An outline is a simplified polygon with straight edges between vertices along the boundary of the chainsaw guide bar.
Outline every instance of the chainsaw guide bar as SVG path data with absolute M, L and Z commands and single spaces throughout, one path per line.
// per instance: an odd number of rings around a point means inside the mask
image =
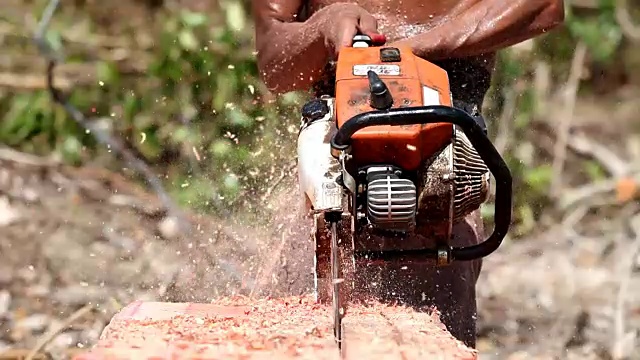
M 342 260 L 340 256 L 337 226 L 337 222 L 331 222 L 331 252 L 332 274 L 333 305 L 334 323 L 334 334 L 339 348 L 342 349 L 342 319 L 344 312 L 342 305 L 341 287 L 345 280 L 341 278 L 341 268 L 340 264 Z

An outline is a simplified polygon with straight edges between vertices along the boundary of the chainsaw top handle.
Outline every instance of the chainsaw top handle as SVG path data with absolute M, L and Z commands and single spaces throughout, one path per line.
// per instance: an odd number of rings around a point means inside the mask
M 340 152 L 349 149 L 351 138 L 357 131 L 367 127 L 376 126 L 396 126 L 441 123 L 451 123 L 459 126 L 466 135 L 495 178 L 496 184 L 494 219 L 495 226 L 492 234 L 486 240 L 479 244 L 465 247 L 456 247 L 448 249 L 448 256 L 451 261 L 469 261 L 484 257 L 495 251 L 501 244 L 509 229 L 512 215 L 512 175 L 507 165 L 477 122 L 467 112 L 452 107 L 440 105 L 434 105 L 370 111 L 356 115 L 343 124 L 331 140 L 332 153 L 338 157 Z M 441 249 L 398 251 L 408 255 L 417 253 L 435 259 L 441 259 Z

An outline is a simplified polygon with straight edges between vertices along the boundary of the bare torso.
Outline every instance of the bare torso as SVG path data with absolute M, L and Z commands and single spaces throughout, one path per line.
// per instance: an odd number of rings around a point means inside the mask
M 379 32 L 385 35 L 388 42 L 392 42 L 428 32 L 430 28 L 444 22 L 478 2 L 479 0 L 365 0 L 309 0 L 298 18 L 303 21 L 320 9 L 334 3 L 345 2 L 355 3 L 364 8 L 378 20 Z M 495 53 L 490 53 L 467 59 L 454 59 L 442 61 L 438 64 L 448 71 L 452 82 L 452 90 L 456 88 L 459 95 L 464 101 L 475 104 L 482 103 L 482 99 L 489 85 L 491 73 L 495 64 Z M 331 85 L 332 79 L 325 79 L 316 89 Z

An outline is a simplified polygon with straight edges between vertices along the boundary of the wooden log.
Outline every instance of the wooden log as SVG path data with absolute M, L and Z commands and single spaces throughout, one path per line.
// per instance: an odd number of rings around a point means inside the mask
M 224 299 L 211 304 L 135 302 L 127 306 L 115 316 L 103 332 L 97 345 L 88 352 L 75 357 L 75 360 L 144 359 L 340 359 L 339 351 L 333 338 L 332 321 L 330 307 L 316 303 L 311 297 L 290 297 L 279 299 L 256 299 L 238 298 Z M 477 359 L 477 352 L 466 347 L 447 332 L 436 313 L 417 312 L 409 308 L 376 304 L 356 305 L 352 304 L 344 320 L 345 332 L 344 359 Z

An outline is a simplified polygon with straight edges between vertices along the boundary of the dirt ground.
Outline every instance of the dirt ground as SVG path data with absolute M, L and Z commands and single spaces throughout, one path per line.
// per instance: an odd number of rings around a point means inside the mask
M 243 295 L 252 297 L 307 294 L 312 284 L 311 255 L 306 236 L 308 230 L 291 209 L 295 199 L 295 186 L 283 186 L 283 193 L 273 195 L 271 222 L 262 227 L 222 222 L 209 217 L 186 215 L 193 229 L 188 237 L 175 237 L 175 224 L 159 208 L 157 199 L 116 175 L 96 169 L 77 169 L 61 166 L 48 159 L 36 158 L 2 149 L 0 160 L 0 351 L 11 349 L 14 355 L 37 346 L 61 359 L 70 348 L 80 349 L 92 346 L 115 312 L 135 300 L 209 302 L 224 296 Z M 631 220 L 629 228 L 614 227 L 602 231 L 608 236 L 580 235 L 563 228 L 512 244 L 506 244 L 496 253 L 486 259 L 479 285 L 479 350 L 481 359 L 639 359 L 637 338 L 640 327 L 640 258 L 634 246 L 638 243 Z M 48 336 L 76 311 L 89 305 L 94 309 L 52 337 Z M 38 342 L 48 337 L 49 341 L 43 344 Z
M 186 215 L 192 227 L 189 237 L 175 237 L 175 223 L 156 207 L 155 198 L 122 180 L 119 176 L 96 170 L 77 170 L 50 164 L 47 160 L 20 156 L 3 152 L 5 159 L 0 161 L 0 349 L 33 347 L 38 337 L 86 304 L 93 304 L 96 310 L 73 328 L 60 334 L 48 347 L 51 351 L 94 344 L 101 331 L 115 312 L 133 300 L 150 300 L 207 302 L 225 295 L 244 294 L 248 296 L 257 296 L 307 293 L 312 284 L 311 253 L 300 248 L 296 253 L 301 236 L 293 236 L 293 230 L 301 230 L 299 226 L 292 226 L 292 215 L 278 217 L 279 222 L 263 228 L 242 227 L 240 232 L 216 219 Z M 265 256 L 263 250 L 273 248 L 287 248 L 281 257 Z

